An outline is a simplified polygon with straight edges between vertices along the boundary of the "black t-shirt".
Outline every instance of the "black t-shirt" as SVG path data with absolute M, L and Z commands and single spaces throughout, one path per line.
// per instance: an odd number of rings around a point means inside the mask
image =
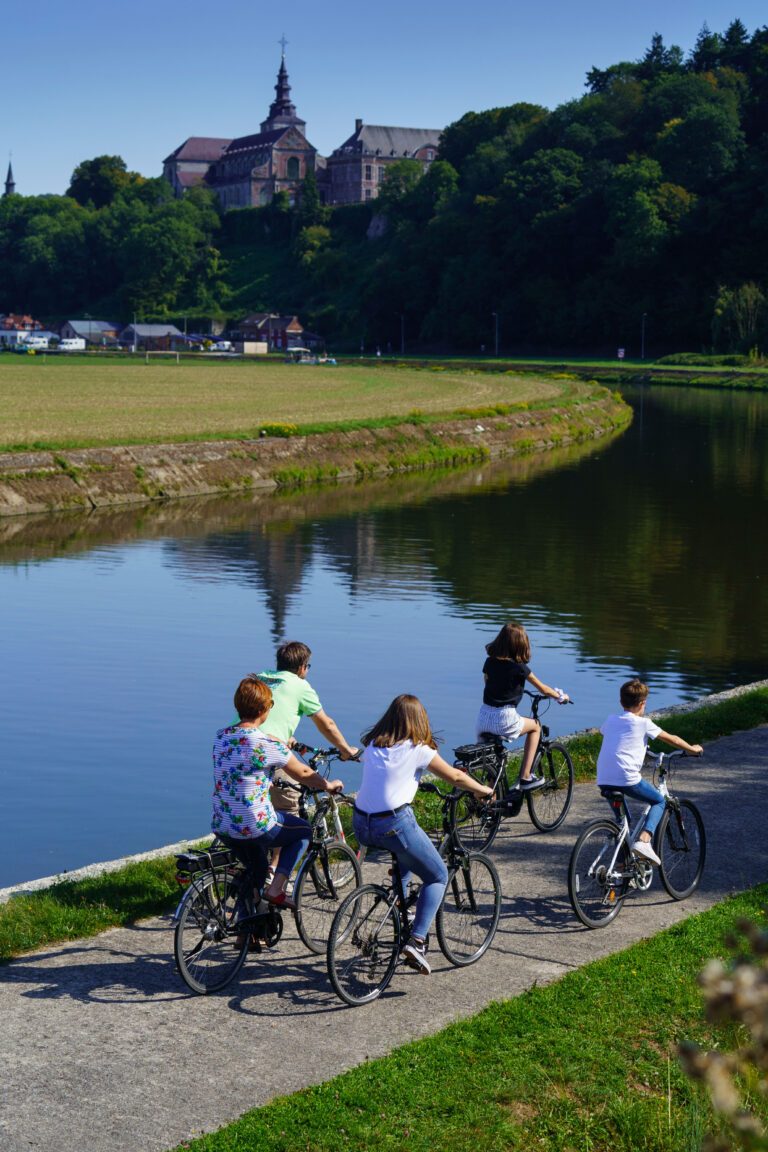
M 495 707 L 499 707 L 511 705 L 516 707 L 521 700 L 526 680 L 531 670 L 527 664 L 505 659 L 501 659 L 489 656 L 484 663 L 483 672 L 487 679 L 484 689 L 483 703 Z

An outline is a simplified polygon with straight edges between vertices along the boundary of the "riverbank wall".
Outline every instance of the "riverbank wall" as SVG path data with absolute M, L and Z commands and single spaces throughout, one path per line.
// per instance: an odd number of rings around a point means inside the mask
M 351 480 L 436 467 L 446 467 L 533 452 L 602 437 L 630 423 L 631 411 L 621 398 L 602 388 L 590 388 L 560 404 L 528 409 L 523 405 L 506 414 L 437 421 L 404 422 L 389 426 L 324 432 L 312 435 L 292 434 L 293 429 L 267 430 L 258 439 L 0 453 L 0 516 L 104 508 L 189 497 L 291 487 L 327 481 Z
M 63 882 L 76 882 L 119 870 L 129 865 L 151 860 L 167 858 L 182 852 L 211 838 L 210 833 L 204 832 L 199 836 L 146 852 L 132 855 L 111 861 L 93 864 L 70 872 L 36 879 L 0 889 L 0 905 L 17 896 L 44 890 Z M 756 682 L 654 711 L 648 715 L 657 720 L 692 712 L 700 708 L 716 705 L 737 698 L 755 690 L 768 688 L 768 679 Z M 566 744 L 571 737 L 557 737 Z M 597 729 L 587 729 L 586 732 L 597 732 Z M 584 735 L 581 731 L 572 736 Z

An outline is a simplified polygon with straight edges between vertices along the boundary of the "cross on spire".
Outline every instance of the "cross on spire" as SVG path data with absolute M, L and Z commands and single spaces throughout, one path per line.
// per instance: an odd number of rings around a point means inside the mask
M 289 43 L 286 38 L 284 32 L 281 38 L 278 42 L 282 48 L 282 55 L 284 59 L 285 54 L 285 50 L 288 43 Z

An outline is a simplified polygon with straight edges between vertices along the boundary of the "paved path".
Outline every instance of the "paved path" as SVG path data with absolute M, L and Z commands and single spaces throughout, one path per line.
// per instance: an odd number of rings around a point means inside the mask
M 505 824 L 492 852 L 501 872 L 505 897 L 500 927 L 492 951 L 475 967 L 454 971 L 437 952 L 435 973 L 428 980 L 408 971 L 399 972 L 384 998 L 362 1009 L 342 1007 L 327 983 L 323 958 L 307 956 L 290 924 L 277 952 L 267 959 L 249 958 L 236 984 L 220 996 L 204 998 L 188 994 L 174 969 L 170 920 L 159 919 L 34 953 L 0 968 L 0 1040 L 3 1062 L 0 1090 L 0 1146 L 4 1152 L 162 1152 L 189 1137 L 218 1128 L 249 1108 L 324 1079 L 479 1010 L 491 1000 L 512 997 L 535 983 L 551 982 L 573 968 L 627 946 L 768 877 L 765 783 L 768 766 L 768 726 L 708 745 L 706 760 L 685 764 L 681 792 L 700 802 L 708 834 L 708 862 L 701 889 L 686 903 L 671 902 L 659 883 L 628 902 L 615 923 L 601 932 L 584 930 L 573 916 L 567 899 L 566 872 L 570 849 L 581 825 L 605 809 L 593 785 L 578 786 L 571 815 L 557 834 L 537 835 L 524 815 Z

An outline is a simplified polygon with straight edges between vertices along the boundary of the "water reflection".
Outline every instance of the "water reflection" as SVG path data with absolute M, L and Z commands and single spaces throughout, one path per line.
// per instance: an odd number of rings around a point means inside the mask
M 187 501 L 100 513 L 0 520 L 0 612 L 6 655 L 0 679 L 0 725 L 13 778 L 0 819 L 0 885 L 194 835 L 207 827 L 210 733 L 231 714 L 231 691 L 240 675 L 270 663 L 275 642 L 289 635 L 307 640 L 314 650 L 312 678 L 326 706 L 352 738 L 401 690 L 421 695 L 450 746 L 470 738 L 479 696 L 483 644 L 509 615 L 523 618 L 533 639 L 533 670 L 572 692 L 577 707 L 549 713 L 556 732 L 596 724 L 615 706 L 616 685 L 633 671 L 650 679 L 656 705 L 765 676 L 766 604 L 765 596 L 766 398 L 747 394 L 695 393 L 669 389 L 631 394 L 638 416 L 627 432 L 611 441 L 475 469 L 328 487 L 305 493 Z

